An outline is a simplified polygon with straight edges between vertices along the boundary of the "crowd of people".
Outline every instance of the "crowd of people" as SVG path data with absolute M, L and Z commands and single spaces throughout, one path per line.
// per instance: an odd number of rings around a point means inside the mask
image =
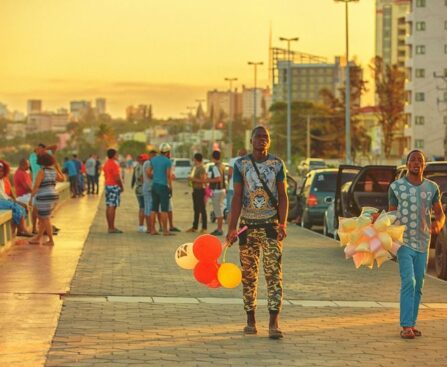
M 99 179 L 101 171 L 101 163 L 97 155 L 90 155 L 88 159 L 82 162 L 78 157 L 77 154 L 73 154 L 72 158 L 64 157 L 63 172 L 66 173 L 70 184 L 70 190 L 72 194 L 72 198 L 81 197 L 85 195 L 85 190 L 89 194 L 99 194 Z

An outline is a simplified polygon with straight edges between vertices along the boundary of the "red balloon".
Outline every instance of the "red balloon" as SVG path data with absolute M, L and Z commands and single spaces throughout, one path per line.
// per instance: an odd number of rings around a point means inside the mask
M 200 261 L 195 267 L 193 273 L 196 280 L 201 283 L 207 285 L 211 284 L 215 284 L 215 282 L 219 283 L 217 279 L 217 274 L 219 266 L 216 262 L 206 262 Z
M 195 257 L 200 261 L 211 262 L 215 262 L 220 257 L 222 249 L 222 244 L 218 238 L 209 234 L 205 234 L 196 238 L 193 244 L 193 252 Z

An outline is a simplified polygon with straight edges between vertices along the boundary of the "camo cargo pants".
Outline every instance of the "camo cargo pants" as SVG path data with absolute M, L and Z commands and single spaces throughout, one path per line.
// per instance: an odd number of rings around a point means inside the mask
M 243 299 L 245 312 L 256 310 L 257 289 L 259 277 L 259 267 L 261 251 L 262 250 L 263 267 L 267 285 L 268 297 L 268 307 L 269 311 L 281 311 L 283 290 L 282 283 L 282 243 L 276 239 L 276 231 L 272 234 L 273 227 L 267 228 L 262 228 L 248 229 L 246 232 L 246 239 L 242 240 L 240 244 L 240 258 L 242 269 Z

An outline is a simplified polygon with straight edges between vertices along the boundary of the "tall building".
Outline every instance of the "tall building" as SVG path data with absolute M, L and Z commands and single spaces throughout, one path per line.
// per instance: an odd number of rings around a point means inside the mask
M 69 122 L 69 114 L 67 113 L 39 112 L 41 113 L 28 114 L 26 129 L 30 133 L 50 131 L 58 133 L 62 133 L 66 131 L 66 128 Z
M 42 100 L 28 100 L 27 103 L 27 113 L 28 115 L 42 112 Z
M 97 115 L 101 115 L 106 113 L 106 99 L 104 98 L 97 98 L 95 102 L 96 111 Z
M 386 65 L 391 65 L 395 64 L 404 69 L 407 50 L 405 41 L 407 33 L 406 15 L 410 10 L 411 0 L 376 0 L 376 27 L 375 54 L 383 59 Z
M 0 117 L 4 118 L 8 117 L 9 112 L 6 104 L 0 103 Z
M 412 0 L 410 11 L 407 18 L 409 33 L 406 41 L 409 49 L 409 56 L 405 64 L 407 68 L 407 82 L 405 87 L 407 92 L 407 103 L 405 110 L 407 117 L 407 126 L 405 130 L 408 151 L 415 148 L 423 149 L 429 157 L 436 156 L 440 157 L 445 155 L 444 139 L 447 120 L 447 66 L 446 62 L 447 56 L 447 2 L 443 0 Z
M 70 101 L 70 110 L 71 116 L 73 121 L 78 121 L 84 117 L 88 112 L 91 108 L 91 102 L 89 101 L 84 100 L 81 100 L 77 101 Z
M 150 105 L 145 105 L 141 104 L 137 106 L 128 106 L 126 109 L 126 119 L 129 121 L 144 121 L 149 122 L 152 118 L 152 106 Z
M 237 88 L 233 91 L 219 91 L 215 89 L 207 92 L 207 112 L 208 116 L 212 119 L 213 123 L 222 123 L 226 121 L 230 118 L 234 120 L 242 115 L 242 94 L 237 91 Z
M 242 96 L 242 117 L 245 119 L 252 119 L 255 111 L 254 109 L 255 97 L 254 93 L 256 93 L 256 118 L 266 117 L 270 108 L 272 101 L 271 93 L 269 88 L 256 88 L 256 92 L 253 88 L 246 88 L 243 85 Z

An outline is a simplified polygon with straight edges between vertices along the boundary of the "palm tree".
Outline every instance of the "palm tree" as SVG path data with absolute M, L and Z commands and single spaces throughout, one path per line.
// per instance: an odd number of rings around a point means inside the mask
M 100 154 L 100 156 L 104 156 L 108 148 L 115 146 L 117 142 L 116 137 L 115 131 L 108 125 L 104 124 L 100 124 L 100 125 L 97 132 L 96 133 L 96 140 L 98 148 L 98 154 Z

